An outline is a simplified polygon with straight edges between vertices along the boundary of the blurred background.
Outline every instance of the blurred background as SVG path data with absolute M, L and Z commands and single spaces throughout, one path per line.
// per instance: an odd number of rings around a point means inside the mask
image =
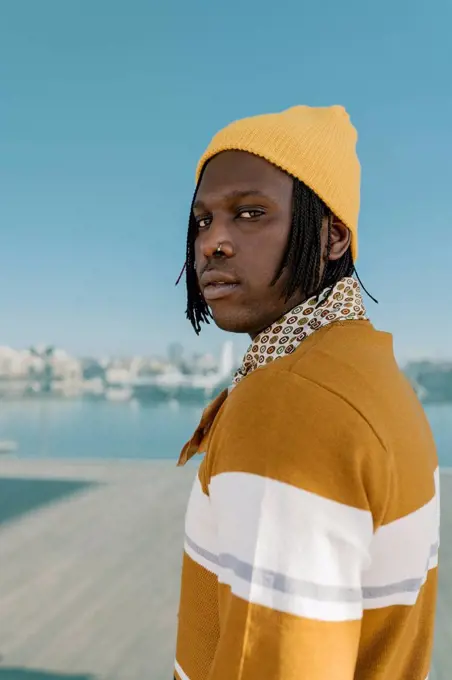
M 129 0 L 4 0 L 0 4 L 0 454 L 0 610 L 0 680 L 127 680 L 171 678 L 183 514 L 194 470 L 175 470 L 176 459 L 208 400 L 228 383 L 247 346 L 246 338 L 225 334 L 209 325 L 197 338 L 185 317 L 185 286 L 174 287 L 184 261 L 186 232 L 196 162 L 215 131 L 233 119 L 305 103 L 313 105 L 344 104 L 358 129 L 363 177 L 358 272 L 379 305 L 367 299 L 368 313 L 375 326 L 393 333 L 397 358 L 424 404 L 435 435 L 444 480 L 452 466 L 452 307 L 450 302 L 452 97 L 450 85 L 452 6 L 448 0 L 365 3 L 356 1 L 312 3 L 231 0 L 227 3 Z M 445 617 L 439 628 L 434 678 L 444 678 L 450 654 L 452 603 L 444 596 L 440 609 Z M 451 532 L 452 506 L 444 524 Z

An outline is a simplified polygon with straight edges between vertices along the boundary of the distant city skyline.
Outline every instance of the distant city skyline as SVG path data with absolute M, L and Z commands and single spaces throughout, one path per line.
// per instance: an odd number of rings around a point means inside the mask
M 24 347 L 42 342 L 62 347 L 75 356 L 122 356 L 162 354 L 171 342 L 181 342 L 188 352 L 219 352 L 224 339 L 232 339 L 237 353 L 246 351 L 247 337 L 226 335 L 211 325 L 197 339 L 185 317 L 185 286 L 173 286 L 184 261 L 186 229 L 196 163 L 213 133 L 232 119 L 304 103 L 315 105 L 344 104 L 357 128 L 363 173 L 359 273 L 365 285 L 380 302 L 377 307 L 365 297 L 370 317 L 377 327 L 394 334 L 396 355 L 401 363 L 416 357 L 451 358 L 452 319 L 448 303 L 452 209 L 450 199 L 452 94 L 447 85 L 452 55 L 450 35 L 452 4 L 441 0 L 430 6 L 420 0 L 366 4 L 350 0 L 346 8 L 334 2 L 304 5 L 292 0 L 280 6 L 268 1 L 219 4 L 177 1 L 157 7 L 143 0 L 64 3 L 42 0 L 38 3 L 4 3 L 0 28 L 0 166 L 1 280 L 0 291 L 1 345 Z
M 0 346 L 0 399 L 25 400 L 32 398 L 59 398 L 119 401 L 126 402 L 133 400 L 155 403 L 174 400 L 181 402 L 206 401 L 221 389 L 228 387 L 240 363 L 240 358 L 235 356 L 232 344 L 229 340 L 223 344 L 220 358 L 210 354 L 185 356 L 181 346 L 169 346 L 166 357 L 93 358 L 95 357 L 77 358 L 72 356 L 64 349 L 44 345 L 23 350 Z
M 156 352 L 148 351 L 147 353 L 135 354 L 131 353 L 125 354 L 101 354 L 97 355 L 93 354 L 79 355 L 72 353 L 66 348 L 50 343 L 44 343 L 30 344 L 24 347 L 14 347 L 0 343 L 0 376 L 1 374 L 2 361 L 7 357 L 18 355 L 27 356 L 31 354 L 39 355 L 43 356 L 47 354 L 60 358 L 73 358 L 79 361 L 89 360 L 104 361 L 128 361 L 139 358 L 152 360 L 156 360 L 170 364 L 177 365 L 195 359 L 199 360 L 201 358 L 206 359 L 210 357 L 218 359 L 216 352 L 212 352 L 189 351 L 181 345 L 176 355 L 172 350 L 173 346 L 171 344 L 161 352 Z M 241 352 L 237 353 L 233 343 L 226 334 L 222 346 L 218 348 L 218 355 L 224 350 L 225 345 L 232 346 L 232 350 L 238 361 L 241 359 Z

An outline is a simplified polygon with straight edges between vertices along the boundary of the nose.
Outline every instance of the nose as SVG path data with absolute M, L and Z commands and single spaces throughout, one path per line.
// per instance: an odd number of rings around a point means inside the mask
M 234 253 L 234 247 L 231 238 L 230 231 L 223 220 L 218 218 L 213 220 L 209 228 L 205 231 L 199 233 L 196 242 L 196 248 L 204 259 L 209 259 L 215 257 L 232 257 Z

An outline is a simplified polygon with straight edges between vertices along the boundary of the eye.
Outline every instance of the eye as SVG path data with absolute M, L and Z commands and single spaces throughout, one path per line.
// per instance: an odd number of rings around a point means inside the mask
M 207 228 L 211 224 L 212 218 L 210 217 L 201 217 L 203 218 L 198 218 L 197 217 L 196 222 L 198 229 L 199 230 L 203 230 Z
M 238 212 L 238 213 L 237 217 L 242 219 L 249 220 L 255 219 L 260 217 L 264 215 L 264 211 L 260 209 L 243 209 Z

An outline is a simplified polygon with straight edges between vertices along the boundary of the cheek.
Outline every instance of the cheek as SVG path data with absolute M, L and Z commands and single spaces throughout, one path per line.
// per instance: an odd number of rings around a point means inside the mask
M 267 283 L 272 281 L 281 264 L 284 253 L 286 249 L 288 236 L 285 230 L 280 227 L 272 232 L 261 236 L 252 246 L 247 254 L 247 259 L 255 263 L 253 269 L 260 273 L 260 278 Z

